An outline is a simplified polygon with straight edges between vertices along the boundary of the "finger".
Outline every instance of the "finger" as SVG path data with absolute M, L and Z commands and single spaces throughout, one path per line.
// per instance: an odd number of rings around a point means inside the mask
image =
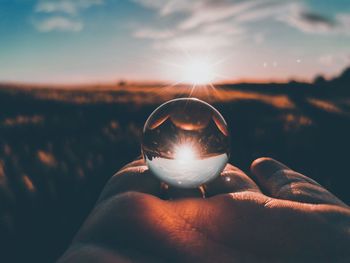
M 259 158 L 252 163 L 251 167 L 251 171 L 257 182 L 261 187 L 264 190 L 273 197 L 283 199 L 308 203 L 319 204 L 335 204 L 344 206 L 345 204 L 324 188 L 315 181 L 303 175 L 292 170 L 283 164 L 270 158 Z
M 100 202 L 118 194 L 131 191 L 145 193 L 160 197 L 161 193 L 161 182 L 151 174 L 146 165 L 144 165 L 142 161 L 138 160 L 126 166 L 111 178 L 107 183 L 102 192 L 98 202 Z
M 138 158 L 135 160 L 127 164 L 120 169 L 120 171 L 121 171 L 127 168 L 131 167 L 135 167 L 145 165 L 145 163 L 144 159 L 140 157 L 141 158 Z
M 213 181 L 205 185 L 205 193 L 206 197 L 214 196 L 214 195 L 244 191 L 261 192 L 259 188 L 253 180 L 249 177 L 242 171 L 236 167 L 235 167 L 230 164 L 228 164 L 223 171 L 220 176 Z

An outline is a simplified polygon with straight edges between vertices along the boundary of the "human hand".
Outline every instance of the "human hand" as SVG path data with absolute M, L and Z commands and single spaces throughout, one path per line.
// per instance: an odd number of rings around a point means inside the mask
M 163 196 L 159 181 L 150 174 L 142 160 L 136 161 L 126 166 L 107 183 L 94 209 L 73 241 L 71 246 L 59 262 L 216 262 L 350 262 L 350 208 L 313 180 L 294 171 L 277 161 L 266 158 L 261 158 L 252 163 L 251 172 L 253 180 L 235 166 L 228 165 L 222 173 L 220 177 L 205 187 L 206 198 L 183 198 L 171 200 L 163 200 L 158 197 Z M 179 197 L 183 192 L 169 188 L 169 195 Z M 187 196 L 199 194 L 195 190 L 185 192 Z

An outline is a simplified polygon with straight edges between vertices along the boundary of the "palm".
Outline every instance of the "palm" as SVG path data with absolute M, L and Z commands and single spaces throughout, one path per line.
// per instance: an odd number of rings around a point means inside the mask
M 229 166 L 219 179 L 207 186 L 206 191 L 209 199 L 189 198 L 165 201 L 154 196 L 161 195 L 158 181 L 149 175 L 147 170 L 139 161 L 123 170 L 108 183 L 96 207 L 80 231 L 63 261 L 72 262 L 77 261 L 75 257 L 84 262 L 124 262 L 132 261 L 147 262 L 199 262 L 287 262 L 334 261 L 336 255 L 338 261 L 349 259 L 346 250 L 346 241 L 349 241 L 349 236 L 344 229 L 350 227 L 350 213 L 348 208 L 340 201 L 308 178 L 298 177 L 293 179 L 293 184 L 285 184 L 278 193 L 280 199 L 272 198 L 264 195 L 253 181 L 237 168 Z M 261 180 L 259 184 L 273 195 L 277 195 L 274 189 L 280 181 L 274 179 L 274 184 Z M 128 189 L 135 191 L 123 193 Z M 257 179 L 260 171 L 256 171 Z M 295 201 L 281 200 L 287 199 Z

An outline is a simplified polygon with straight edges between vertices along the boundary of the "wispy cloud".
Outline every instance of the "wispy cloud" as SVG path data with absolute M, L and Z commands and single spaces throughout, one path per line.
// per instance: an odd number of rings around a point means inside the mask
M 240 0 L 236 1 L 224 0 L 191 0 L 193 1 L 181 0 L 132 0 L 147 8 L 155 9 L 159 15 L 163 17 L 179 13 L 187 15 L 187 17 L 177 25 L 178 28 L 186 30 L 195 28 L 203 24 L 220 21 L 238 14 L 255 6 L 259 6 L 262 2 L 265 4 L 275 1 L 273 0 L 258 1 L 256 0 Z
M 70 1 L 58 1 L 54 2 L 39 2 L 35 8 L 36 13 L 37 12 L 48 13 L 59 12 L 66 13 L 71 15 L 75 15 L 77 12 L 77 8 L 76 4 Z
M 210 2 L 206 4 L 201 5 L 198 9 L 193 10 L 190 16 L 178 25 L 180 29 L 188 30 L 189 29 L 193 29 L 204 24 L 206 24 L 224 20 L 228 18 L 231 18 L 239 14 L 256 6 L 260 5 L 260 2 L 249 0 L 251 1 L 243 1 L 232 4 L 231 2 L 221 1 L 221 4 L 215 5 Z
M 39 32 L 49 32 L 54 30 L 61 31 L 70 31 L 77 32 L 82 30 L 84 25 L 81 21 L 59 16 L 55 16 L 46 19 L 39 22 L 35 22 L 35 26 Z
M 281 17 L 279 19 L 285 22 L 289 25 L 298 29 L 306 33 L 313 34 L 350 34 L 350 14 L 338 14 L 334 17 L 325 16 L 309 10 L 302 6 L 295 5 L 291 10 L 287 16 Z
M 149 8 L 153 9 L 157 11 L 159 15 L 164 16 L 170 15 L 175 13 L 182 12 L 180 13 L 186 12 L 190 13 L 199 6 L 200 6 L 203 1 L 197 0 L 188 1 L 184 0 L 131 0 L 147 8 Z M 219 0 L 216 2 L 220 2 L 223 0 Z
M 222 0 L 211 0 L 201 1 L 197 0 L 191 1 L 179 0 L 175 1 L 171 0 L 166 1 L 132 0 L 147 8 L 154 9 L 160 18 L 167 19 L 165 18 L 179 13 L 186 16 L 180 22 L 172 25 L 169 28 L 161 30 L 157 28 L 147 27 L 136 30 L 133 35 L 138 38 L 153 39 L 154 41 L 153 46 L 158 49 L 184 49 L 189 50 L 193 49 L 198 50 L 219 48 L 229 46 L 233 41 L 233 35 L 237 36 L 244 31 L 240 26 L 229 23 L 225 20 L 252 6 L 257 5 L 257 1 L 243 1 L 237 5 L 232 5 L 232 1 Z M 211 40 L 215 38 L 215 42 Z
M 250 0 L 195 0 L 191 1 L 183 0 L 132 0 L 146 8 L 150 8 L 156 11 L 158 15 L 158 19 L 164 19 L 176 14 L 181 14 L 181 20 L 173 24 L 165 30 L 150 27 L 138 29 L 134 34 L 135 37 L 141 38 L 154 39 L 154 47 L 161 48 L 177 45 L 170 42 L 180 42 L 182 46 L 196 49 L 196 45 L 203 48 L 203 42 L 207 48 L 213 48 L 219 46 L 226 46 L 233 42 L 232 35 L 244 35 L 258 44 L 265 40 L 262 35 L 248 30 L 249 23 L 267 20 L 277 23 L 282 23 L 295 28 L 305 33 L 310 34 L 320 33 L 329 34 L 348 33 L 350 26 L 350 14 L 339 14 L 334 17 L 327 17 L 308 9 L 302 1 Z
M 215 33 L 216 34 L 204 33 L 193 33 L 189 34 L 178 35 L 173 37 L 172 38 L 154 42 L 153 46 L 158 49 L 176 50 L 187 51 L 204 52 L 212 50 L 217 49 L 223 48 L 231 46 L 234 41 L 238 41 L 231 36 L 230 38 L 226 35 Z M 215 39 L 215 41 L 212 40 Z
M 68 31 L 77 32 L 83 30 L 84 24 L 82 20 L 76 18 L 82 10 L 89 8 L 95 5 L 99 5 L 103 4 L 103 0 L 63 0 L 59 1 L 41 0 L 36 4 L 34 11 L 41 14 L 47 14 L 47 17 L 39 21 L 35 21 L 34 24 L 38 31 L 43 32 L 48 32 L 56 30 L 59 31 Z
M 166 39 L 172 37 L 174 34 L 174 32 L 169 30 L 163 30 L 148 28 L 144 28 L 134 32 L 133 36 L 137 38 L 141 38 L 156 39 Z
M 99 5 L 103 3 L 103 0 L 63 0 L 59 1 L 55 0 L 57 1 L 41 1 L 36 5 L 35 10 L 36 12 L 51 13 L 60 12 L 72 15 L 76 15 L 80 10 L 88 8 L 94 5 Z

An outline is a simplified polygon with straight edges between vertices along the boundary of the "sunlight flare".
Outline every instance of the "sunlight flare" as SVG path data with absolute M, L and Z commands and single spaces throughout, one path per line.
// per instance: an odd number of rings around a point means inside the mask
M 183 144 L 185 145 L 180 145 L 176 146 L 174 156 L 175 159 L 181 161 L 192 161 L 196 159 L 196 154 L 192 146 L 191 145 Z
M 183 66 L 183 78 L 184 82 L 190 83 L 194 85 L 205 85 L 210 83 L 214 81 L 215 77 L 215 70 L 212 63 L 203 59 L 196 59 L 190 61 Z

